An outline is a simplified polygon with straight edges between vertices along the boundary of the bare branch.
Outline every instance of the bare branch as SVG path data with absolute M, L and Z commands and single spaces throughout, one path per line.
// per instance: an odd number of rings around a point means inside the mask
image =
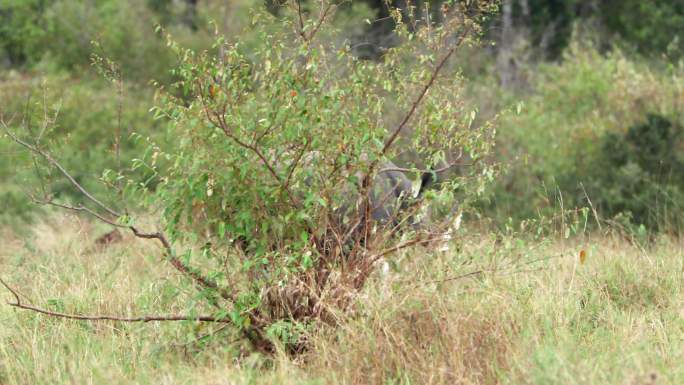
M 188 276 L 201 286 L 209 289 L 216 290 L 223 299 L 232 299 L 232 294 L 226 289 L 221 287 L 214 281 L 206 277 L 196 270 L 182 262 L 173 252 L 173 248 L 162 232 L 147 233 L 142 232 L 133 226 L 128 226 L 128 227 L 136 237 L 144 239 L 157 239 L 161 244 L 165 250 L 166 257 L 173 266 L 179 271 Z
M 304 31 L 304 23 L 301 4 L 301 0 L 296 0 L 296 4 L 297 12 L 298 16 L 299 26 L 298 34 L 306 41 L 308 41 Z
M 447 171 L 460 163 L 458 162 L 462 157 L 463 153 L 463 149 L 461 149 L 459 155 L 452 161 L 448 164 L 443 167 L 436 169 L 428 169 L 406 168 L 398 168 L 400 167 L 392 168 L 387 168 L 379 170 L 378 173 L 390 172 L 394 171 L 408 173 L 414 172 L 415 173 L 433 173 L 438 174 Z
M 23 304 L 16 290 L 11 287 L 0 277 L 0 283 L 15 297 L 15 302 L 8 302 L 8 305 L 21 309 L 39 313 L 54 317 L 60 318 L 89 321 L 105 321 L 130 322 L 137 322 L 180 321 L 195 321 L 221 323 L 231 323 L 229 319 L 203 315 L 199 315 L 195 316 L 178 314 L 158 316 L 159 315 L 131 317 L 125 317 L 106 315 L 88 315 L 72 314 L 52 311 L 34 306 L 29 304 Z
M 373 263 L 385 256 L 396 252 L 403 249 L 418 245 L 423 245 L 428 244 L 434 241 L 438 241 L 443 240 L 443 235 L 437 237 L 424 239 L 418 238 L 411 240 L 405 242 L 393 247 L 384 250 L 370 257 L 370 262 Z
M 334 8 L 334 4 L 329 2 L 325 8 L 324 7 L 322 11 L 316 24 L 309 34 L 306 38 L 307 41 L 310 42 L 316 34 L 329 15 L 330 11 Z
M 123 217 L 123 216 L 102 203 L 80 185 L 62 165 L 47 152 L 20 139 L 10 131 L 6 123 L 1 121 L 7 133 L 14 141 L 23 146 L 32 152 L 41 156 L 60 171 L 82 194 L 116 218 L 110 219 L 83 205 L 73 206 L 54 202 L 50 199 L 46 200 L 39 200 L 34 197 L 30 197 L 38 203 L 47 204 L 74 211 L 81 211 L 91 215 L 101 221 L 112 226 L 120 228 L 127 228 L 137 237 L 143 239 L 157 239 L 161 244 L 164 250 L 164 254 L 169 261 L 178 271 L 191 278 L 200 286 L 204 288 L 215 290 L 225 299 L 232 299 L 231 293 L 226 289 L 221 287 L 214 281 L 204 276 L 199 272 L 181 261 L 175 254 L 171 245 L 163 233 L 159 232 L 148 233 L 141 231 L 133 225 L 127 225 L 116 222 Z
M 225 299 L 230 299 L 231 295 L 224 289 L 219 288 L 218 284 L 210 280 L 182 262 L 178 258 L 174 256 L 173 250 L 170 244 L 162 233 L 158 232 L 152 233 L 146 233 L 142 232 L 133 226 L 120 224 L 109 220 L 83 205 L 73 206 L 57 203 L 50 200 L 44 201 L 38 200 L 33 197 L 30 198 L 35 202 L 41 204 L 46 204 L 69 210 L 86 212 L 101 221 L 115 227 L 129 229 L 136 237 L 144 239 L 155 239 L 159 240 L 163 247 L 166 255 L 170 262 L 177 270 L 190 277 L 203 287 L 219 291 L 220 295 Z
M 41 200 L 36 198 L 32 195 L 28 194 L 29 198 L 36 204 L 49 205 L 60 208 L 73 211 L 81 212 L 85 212 L 93 216 L 99 220 L 109 225 L 120 228 L 129 228 L 129 226 L 123 225 L 110 220 L 104 217 L 98 213 L 85 206 L 81 204 L 74 206 L 69 205 L 55 202 L 51 199 L 47 200 Z
M 302 9 L 301 0 L 294 0 L 294 7 L 296 11 L 298 19 L 298 27 L 296 32 L 306 44 L 310 43 L 318 32 L 325 21 L 327 20 L 335 6 L 332 2 L 328 2 L 327 5 L 323 6 L 324 1 L 320 1 L 321 5 L 319 15 L 317 20 L 307 35 L 305 28 L 304 18 Z
M 104 321 L 106 320 L 122 322 L 137 322 L 170 321 L 195 321 L 221 323 L 230 323 L 230 320 L 211 316 L 201 315 L 196 316 L 186 315 L 145 316 L 135 317 L 122 317 L 106 315 L 86 315 L 70 314 L 55 312 L 28 305 L 12 303 L 8 305 L 15 307 L 40 313 L 55 317 L 61 318 L 90 321 Z
M 62 173 L 70 182 L 77 189 L 87 198 L 115 217 L 121 217 L 122 215 L 104 204 L 92 195 L 80 185 L 66 169 L 55 159 L 47 152 L 22 140 L 12 132 L 3 120 L 2 123 L 8 136 L 17 143 L 23 146 L 32 152 L 41 156 Z
M 470 272 L 437 280 L 423 281 L 418 284 L 413 288 L 417 288 L 421 285 L 425 285 L 437 283 L 443 283 L 455 281 L 463 279 L 474 276 L 477 276 L 483 274 L 489 270 L 476 270 Z
M 11 287 L 1 278 L 0 277 L 0 282 L 7 290 L 11 292 L 15 299 L 15 303 L 18 304 L 22 303 L 21 302 L 18 292 Z
M 288 174 L 285 180 L 284 189 L 288 189 L 291 182 L 291 179 L 301 160 L 305 152 L 309 149 L 311 141 L 307 139 L 307 141 L 301 148 L 297 153 L 294 160 L 290 163 Z
M 421 92 L 412 105 L 410 109 L 385 144 L 381 152 L 382 155 L 385 155 L 403 130 L 408 122 L 415 113 L 418 107 L 433 84 L 446 63 L 453 54 L 463 43 L 470 32 L 470 27 L 463 32 L 459 39 L 447 52 L 442 58 L 434 69 L 430 78 L 423 88 Z

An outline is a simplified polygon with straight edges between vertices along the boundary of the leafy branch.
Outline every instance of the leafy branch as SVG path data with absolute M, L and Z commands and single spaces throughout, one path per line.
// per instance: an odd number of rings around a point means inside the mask
M 0 120 L 0 124 L 4 127 L 6 133 L 13 141 L 29 150 L 30 152 L 43 158 L 52 166 L 59 170 L 70 183 L 88 200 L 98 206 L 108 214 L 104 215 L 81 204 L 74 206 L 54 202 L 52 196 L 42 200 L 31 197 L 37 203 L 50 205 L 69 210 L 84 212 L 109 225 L 116 227 L 129 229 L 137 238 L 158 240 L 162 247 L 166 258 L 171 264 L 175 268 L 184 275 L 190 278 L 201 287 L 217 291 L 225 299 L 232 299 L 232 295 L 227 289 L 219 287 L 217 283 L 182 261 L 176 256 L 172 246 L 162 231 L 151 232 L 142 231 L 132 224 L 122 224 L 127 217 L 103 203 L 89 192 L 48 152 L 21 139 L 11 131 L 4 120 Z M 113 217 L 108 219 L 106 215 Z

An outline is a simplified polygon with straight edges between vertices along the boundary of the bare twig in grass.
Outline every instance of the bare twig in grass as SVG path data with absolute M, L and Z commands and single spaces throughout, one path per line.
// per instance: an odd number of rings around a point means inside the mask
M 505 267 L 484 268 L 478 269 L 465 273 L 436 280 L 420 281 L 415 283 L 410 289 L 415 289 L 425 285 L 447 283 L 457 281 L 468 278 L 482 275 L 487 273 L 516 274 L 540 271 L 542 267 L 525 269 L 524 266 L 529 266 L 541 262 L 563 257 L 563 253 L 562 254 L 554 255 L 537 258 L 519 264 L 504 266 Z M 415 282 L 412 280 L 410 281 L 401 281 L 404 283 Z
M 592 211 L 594 218 L 599 229 L 600 232 L 602 229 L 600 218 L 585 188 L 584 184 L 580 181 L 580 185 Z
M 374 263 L 383 257 L 387 255 L 392 254 L 403 249 L 419 245 L 426 245 L 432 243 L 430 242 L 439 241 L 443 239 L 443 235 L 439 235 L 441 236 L 430 238 L 418 238 L 411 240 L 405 242 L 381 251 L 370 258 L 371 263 Z
M 230 319 L 204 315 L 185 315 L 181 314 L 165 315 L 140 316 L 136 317 L 125 317 L 106 315 L 88 315 L 72 314 L 53 311 L 31 305 L 22 303 L 17 291 L 8 284 L 0 277 L 0 283 L 15 297 L 15 302 L 8 302 L 9 305 L 20 309 L 31 311 L 54 317 L 68 319 L 90 321 L 101 321 L 134 322 L 142 322 L 181 321 L 192 321 L 222 323 L 230 323 Z
M 490 270 L 479 269 L 481 270 L 476 270 L 466 273 L 442 279 L 437 280 L 425 281 L 420 282 L 412 288 L 417 288 L 422 285 L 434 284 L 439 283 L 443 283 L 460 280 L 466 278 L 480 275 L 485 273 Z
M 132 225 L 123 224 L 119 222 L 124 216 L 97 199 L 80 184 L 75 179 L 57 160 L 46 151 L 36 146 L 30 144 L 20 138 L 13 133 L 4 121 L 0 121 L 4 128 L 7 134 L 12 140 L 26 148 L 32 153 L 41 156 L 51 165 L 56 168 L 68 179 L 71 184 L 89 200 L 101 208 L 114 218 L 111 219 L 81 204 L 74 206 L 53 202 L 51 198 L 43 200 L 39 200 L 34 197 L 30 197 L 37 203 L 47 204 L 69 210 L 75 211 L 84 212 L 109 225 L 119 228 L 127 228 L 137 237 L 143 239 L 155 239 L 159 241 L 163 248 L 167 260 L 179 271 L 203 288 L 215 290 L 225 299 L 232 299 L 232 295 L 227 289 L 219 287 L 217 283 L 203 275 L 195 269 L 187 265 L 176 256 L 170 243 L 162 232 L 145 232 Z

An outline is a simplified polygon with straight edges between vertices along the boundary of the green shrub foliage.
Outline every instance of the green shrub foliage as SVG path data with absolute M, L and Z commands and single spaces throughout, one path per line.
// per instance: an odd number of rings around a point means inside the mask
M 421 170 L 449 162 L 462 148 L 473 159 L 484 157 L 491 147 L 491 126 L 471 127 L 473 115 L 455 94 L 463 82 L 456 71 L 435 72 L 442 59 L 472 34 L 475 23 L 461 16 L 442 26 L 412 32 L 402 23 L 397 32 L 407 43 L 387 52 L 382 62 L 361 61 L 352 56 L 349 47 L 331 47 L 316 40 L 322 19 L 298 22 L 296 17 L 285 20 L 292 27 L 260 34 L 265 44 L 248 53 L 238 44 L 223 44 L 223 57 L 175 47 L 182 62 L 175 73 L 182 100 L 165 93 L 156 116 L 170 118 L 178 140 L 174 148 L 151 154 L 152 158 L 166 158 L 171 166 L 154 193 L 154 205 L 162 205 L 167 231 L 177 241 L 194 241 L 201 237 L 210 242 L 200 253 L 222 267 L 211 273 L 230 287 L 231 317 L 235 324 L 251 332 L 280 337 L 292 349 L 300 345 L 301 332 L 314 320 L 334 321 L 336 312 L 346 310 L 380 258 L 407 247 L 433 241 L 448 228 L 451 217 L 432 216 L 430 226 L 412 226 L 433 205 L 454 207 L 457 190 L 471 191 L 489 175 L 474 167 L 474 177 L 445 180 L 424 198 L 396 202 L 383 180 L 387 159 L 395 159 L 401 154 L 412 154 L 423 161 L 403 165 L 411 176 L 420 175 Z M 405 208 L 384 221 L 372 220 L 373 205 L 400 205 Z M 416 102 L 426 86 L 428 91 Z
M 143 84 L 152 79 L 169 81 L 168 73 L 175 63 L 173 54 L 166 50 L 164 38 L 154 33 L 154 24 L 162 23 L 169 28 L 173 28 L 186 43 L 196 46 L 206 46 L 210 37 L 203 31 L 191 31 L 180 21 L 184 16 L 159 13 L 153 4 L 147 7 L 144 1 L 119 0 L 85 1 L 59 0 L 54 1 L 36 0 L 4 0 L 0 5 L 0 66 L 18 68 L 36 68 L 52 71 L 71 71 L 80 75 L 89 69 L 93 53 L 110 57 L 118 63 L 126 80 L 133 80 Z
M 588 207 L 593 204 L 601 218 L 610 220 L 619 215 L 624 220 L 630 218 L 632 224 L 645 226 L 650 230 L 681 229 L 681 220 L 677 218 L 682 206 L 681 192 L 684 188 L 682 177 L 682 83 L 684 79 L 681 68 L 666 72 L 656 71 L 647 64 L 628 60 L 618 51 L 604 56 L 592 48 L 575 43 L 566 55 L 562 64 L 541 66 L 533 78 L 531 93 L 523 99 L 519 113 L 506 115 L 500 119 L 497 157 L 508 169 L 496 183 L 488 204 L 488 212 L 499 223 L 516 222 L 539 217 L 553 217 L 562 208 Z
M 628 215 L 637 224 L 643 224 L 651 228 L 657 228 L 662 225 L 677 228 L 681 226 L 681 213 L 684 206 L 684 155 L 682 149 L 684 134 L 682 126 L 661 115 L 649 114 L 645 121 L 636 124 L 622 133 L 607 133 L 601 140 L 601 150 L 593 168 L 594 172 L 588 176 L 587 189 L 605 215 L 613 217 L 621 213 Z
M 259 349 L 272 352 L 277 340 L 294 353 L 306 346 L 305 333 L 318 322 L 334 323 L 353 308 L 356 296 L 379 262 L 412 247 L 437 244 L 449 238 L 457 209 L 462 209 L 493 177 L 493 169 L 483 161 L 492 148 L 494 132 L 491 121 L 474 126 L 477 113 L 461 98 L 464 80 L 448 60 L 461 46 L 475 43 L 480 30 L 471 3 L 467 13 L 458 5 L 444 11 L 444 24 L 418 28 L 419 22 L 393 11 L 402 45 L 387 51 L 380 62 L 358 60 L 349 44 L 331 45 L 342 40 L 328 22 L 337 6 L 323 2 L 320 9 L 302 10 L 294 4 L 275 19 L 268 13 L 254 12 L 249 33 L 253 38 L 248 46 L 218 38 L 211 50 L 197 51 L 183 47 L 169 37 L 168 44 L 179 63 L 172 75 L 178 80 L 170 87 L 159 85 L 158 107 L 153 108 L 154 118 L 168 122 L 170 143 L 161 143 L 145 135 L 133 134 L 133 142 L 149 144 L 147 150 L 134 159 L 130 170 L 104 172 L 104 183 L 139 205 L 119 209 L 124 201 L 110 200 L 118 209 L 104 209 L 102 216 L 139 228 L 129 214 L 144 208 L 161 213 L 162 236 L 150 236 L 162 241 L 169 261 L 203 288 L 198 297 L 202 307 L 215 309 L 216 317 L 227 320 Z M 463 155 L 471 161 L 467 172 L 447 173 Z M 428 191 L 418 192 L 422 180 L 439 179 Z M 479 12 L 491 10 L 487 2 L 483 2 Z M 109 62 L 100 59 L 106 75 Z M 376 217 L 378 208 L 386 214 Z

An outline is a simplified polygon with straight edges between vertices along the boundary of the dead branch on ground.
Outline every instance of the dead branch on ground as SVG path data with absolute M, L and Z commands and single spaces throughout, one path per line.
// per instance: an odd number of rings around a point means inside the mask
M 130 323 L 139 322 L 145 323 L 150 322 L 175 321 L 191 321 L 221 323 L 230 323 L 230 319 L 204 315 L 186 315 L 182 314 L 164 315 L 153 315 L 133 317 L 125 317 L 106 315 L 85 315 L 57 312 L 34 306 L 34 305 L 22 303 L 17 291 L 8 284 L 0 277 L 0 282 L 13 296 L 16 302 L 8 302 L 9 305 L 19 309 L 31 311 L 54 317 L 77 320 L 92 321 L 113 321 Z

